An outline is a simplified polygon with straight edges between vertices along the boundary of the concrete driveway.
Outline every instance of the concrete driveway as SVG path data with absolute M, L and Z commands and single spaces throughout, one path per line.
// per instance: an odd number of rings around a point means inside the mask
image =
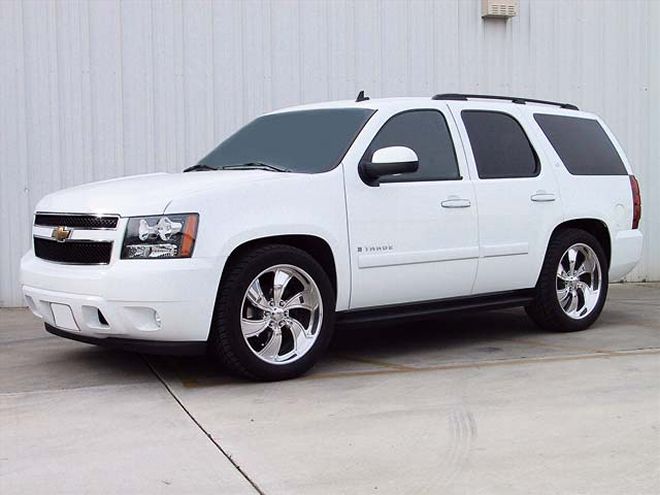
M 49 493 L 265 493 L 269 494 L 360 493 L 525 494 L 531 493 L 660 494 L 660 285 L 654 284 L 611 285 L 609 301 L 599 322 L 591 330 L 573 334 L 550 334 L 533 327 L 520 309 L 456 316 L 403 326 L 338 332 L 331 353 L 306 377 L 288 382 L 257 384 L 231 379 L 203 359 L 154 358 L 104 350 L 48 335 L 26 310 L 0 310 L 0 492 L 4 495 Z

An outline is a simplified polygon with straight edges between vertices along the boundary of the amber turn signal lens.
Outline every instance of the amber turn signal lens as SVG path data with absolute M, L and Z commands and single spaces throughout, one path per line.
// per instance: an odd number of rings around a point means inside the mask
M 180 255 L 182 257 L 191 257 L 197 233 L 198 221 L 198 215 L 194 214 L 193 215 L 189 215 L 185 223 L 183 231 L 183 239 L 181 244 Z

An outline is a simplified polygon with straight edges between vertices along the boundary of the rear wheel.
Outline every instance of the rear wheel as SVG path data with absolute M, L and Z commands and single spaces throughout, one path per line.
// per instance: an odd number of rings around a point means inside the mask
M 327 275 L 321 266 L 306 252 L 287 245 L 271 245 L 254 249 L 246 253 L 229 266 L 222 282 L 217 302 L 211 331 L 210 348 L 228 370 L 233 373 L 260 380 L 278 380 L 296 377 L 311 368 L 329 343 L 334 323 L 334 292 Z
M 529 316 L 540 326 L 551 331 L 567 332 L 586 329 L 598 318 L 605 302 L 608 286 L 607 260 L 603 249 L 595 237 L 587 232 L 577 229 L 566 229 L 554 235 L 551 240 L 537 285 L 534 300 L 526 309 Z

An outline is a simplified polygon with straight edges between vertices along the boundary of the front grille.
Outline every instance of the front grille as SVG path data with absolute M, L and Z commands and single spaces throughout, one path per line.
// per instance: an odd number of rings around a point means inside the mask
M 55 262 L 77 264 L 109 264 L 112 250 L 112 241 L 104 241 L 70 240 L 63 242 L 59 242 L 52 240 L 38 237 L 34 237 L 34 243 L 35 255 L 39 258 Z
M 116 228 L 118 221 L 118 217 L 112 216 L 75 215 L 48 214 L 40 213 L 35 214 L 35 225 L 40 226 L 54 227 L 63 226 L 72 228 L 89 229 L 112 229 Z

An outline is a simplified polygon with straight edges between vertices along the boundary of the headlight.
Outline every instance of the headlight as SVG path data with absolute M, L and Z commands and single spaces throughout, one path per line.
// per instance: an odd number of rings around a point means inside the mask
M 192 254 L 197 233 L 198 219 L 198 214 L 170 214 L 156 216 L 136 217 L 130 218 L 128 222 L 121 255 L 121 259 L 185 258 L 189 258 Z

